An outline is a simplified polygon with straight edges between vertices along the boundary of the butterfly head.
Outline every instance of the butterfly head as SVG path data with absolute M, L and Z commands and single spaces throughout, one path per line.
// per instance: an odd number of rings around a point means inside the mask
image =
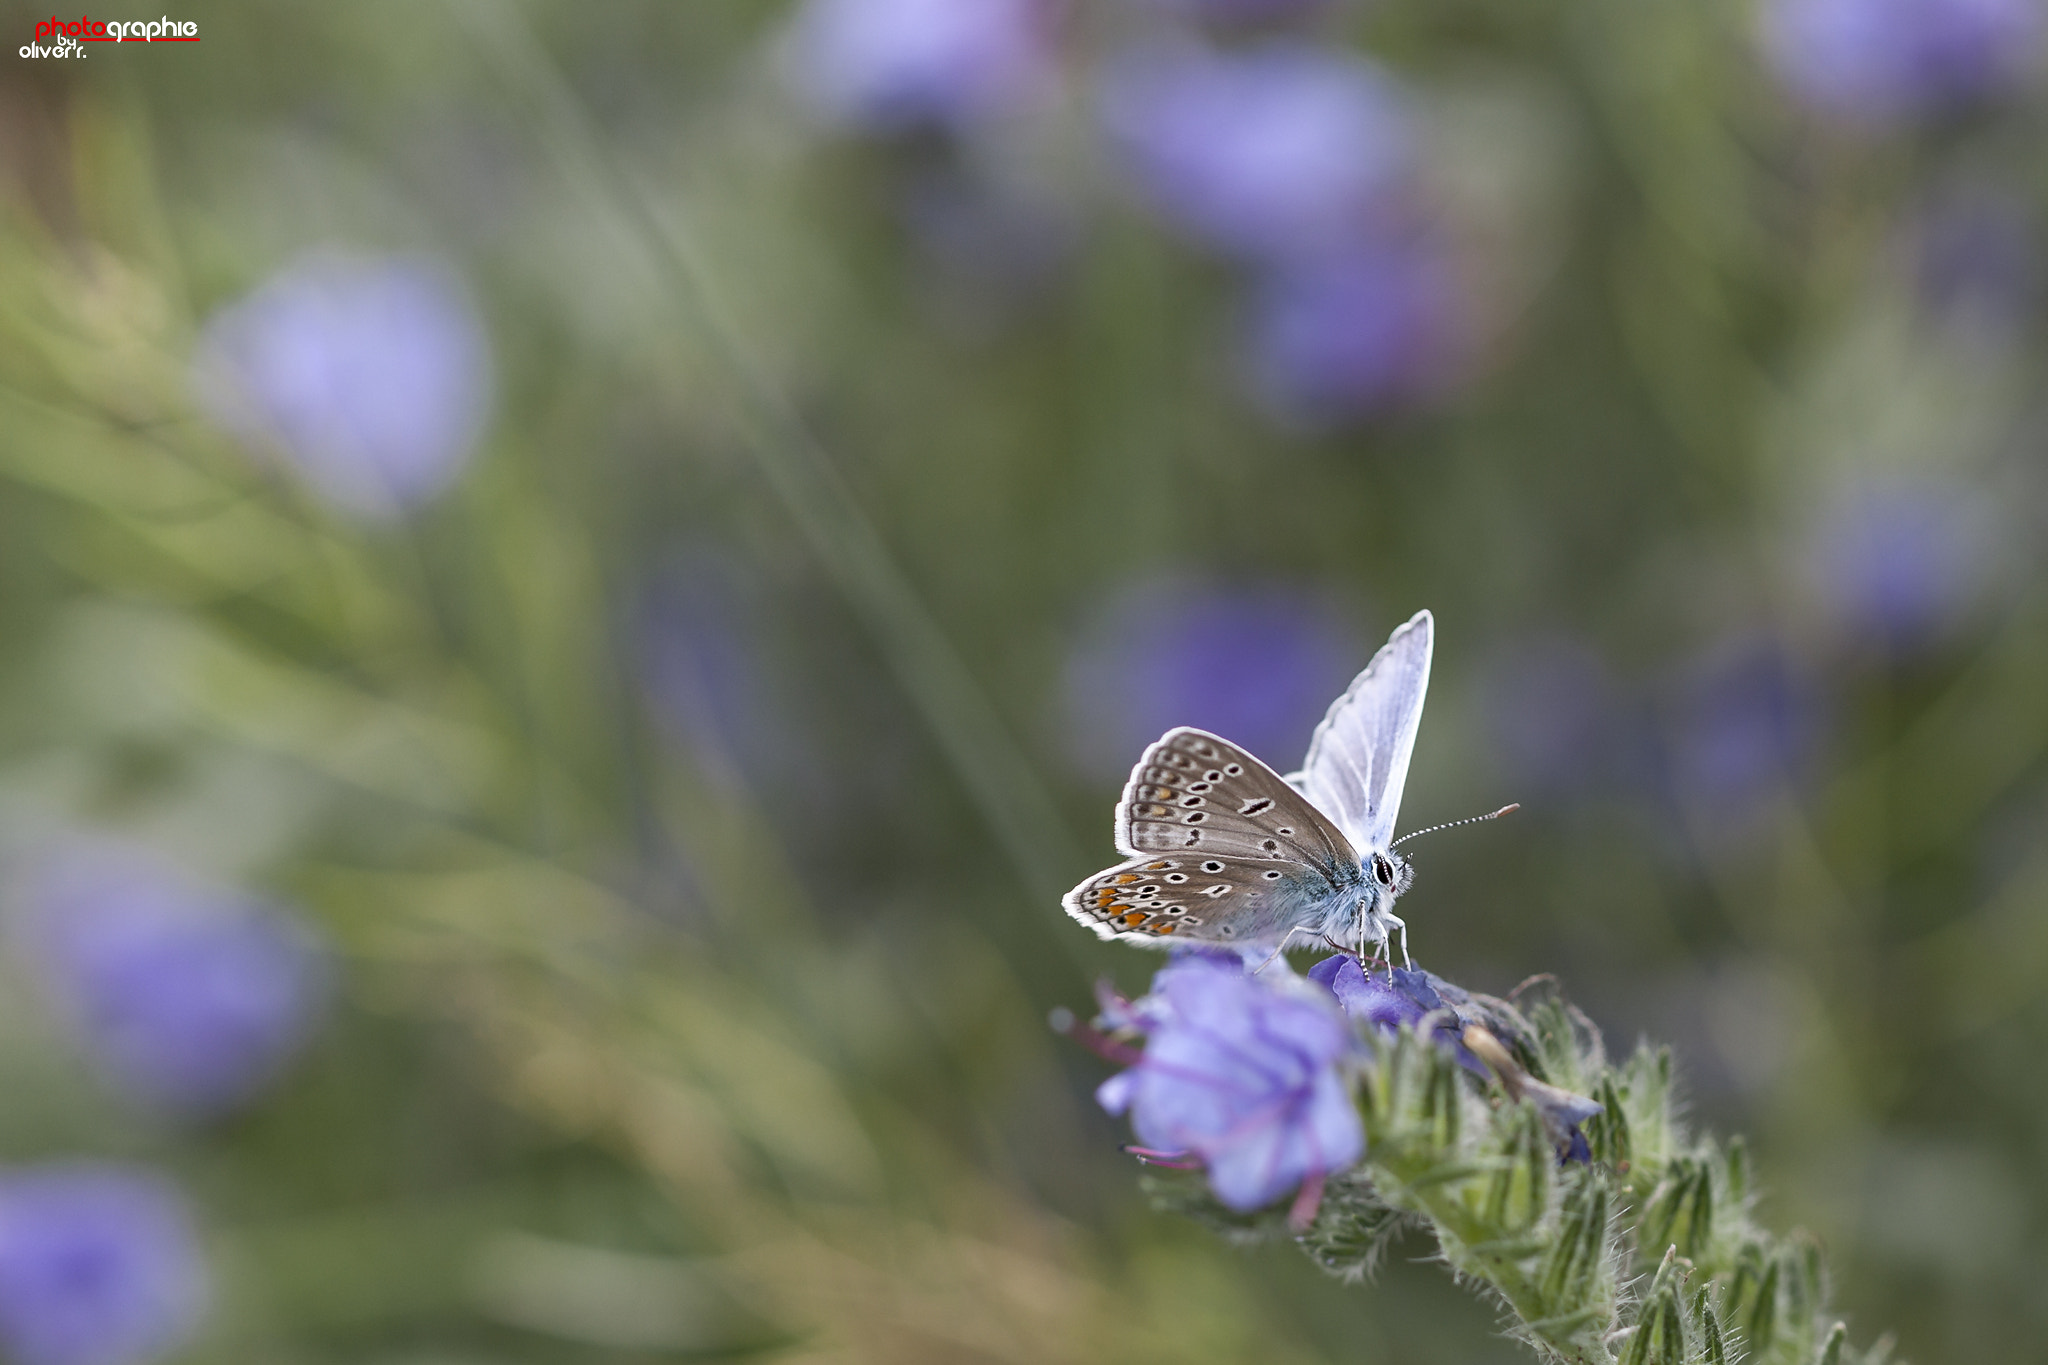
M 1371 853 L 1367 859 L 1367 869 L 1376 890 L 1376 899 L 1383 903 L 1389 903 L 1409 889 L 1414 875 L 1413 866 L 1395 851 Z

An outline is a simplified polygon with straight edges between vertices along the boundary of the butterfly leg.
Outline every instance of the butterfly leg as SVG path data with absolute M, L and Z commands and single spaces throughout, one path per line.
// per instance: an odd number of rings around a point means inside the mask
M 1369 910 L 1358 918 L 1358 965 L 1368 977 L 1372 976 L 1372 960 L 1366 956 L 1366 943 L 1384 943 L 1384 932 L 1380 927 L 1380 919 Z
M 1256 968 L 1252 969 L 1250 975 L 1257 975 L 1284 953 L 1288 943 L 1295 934 L 1309 932 L 1304 926 L 1294 926 L 1289 929 L 1278 947 Z
M 1376 910 L 1370 910 L 1360 916 L 1358 957 L 1362 968 L 1368 969 L 1364 946 L 1369 942 L 1375 945 L 1387 962 L 1390 983 L 1392 979 L 1391 955 L 1389 945 L 1392 925 L 1400 922 Z
M 1398 930 L 1402 940 L 1404 965 L 1408 970 L 1413 971 L 1412 956 L 1410 956 L 1405 921 L 1390 913 L 1382 912 L 1381 917 L 1391 938 L 1392 931 Z

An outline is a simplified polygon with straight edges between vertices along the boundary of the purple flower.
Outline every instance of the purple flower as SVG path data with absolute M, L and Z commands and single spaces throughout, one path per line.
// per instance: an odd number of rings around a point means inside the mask
M 1103 117 L 1112 142 L 1157 208 L 1197 240 L 1230 253 L 1267 261 L 1331 253 L 1381 226 L 1396 210 L 1416 152 L 1406 103 L 1390 78 L 1366 60 L 1291 42 L 1277 42 L 1229 57 L 1192 49 L 1150 53 L 1112 67 L 1102 90 Z
M 1295 18 L 1328 8 L 1332 0 L 1150 0 L 1158 7 L 1194 18 L 1226 24 L 1246 24 Z
M 365 257 L 323 252 L 302 257 L 245 298 L 217 312 L 204 331 L 193 366 L 199 402 L 218 423 L 252 448 L 279 453 L 319 495 L 352 514 L 384 518 L 424 503 L 453 482 L 472 455 L 487 420 L 491 385 L 488 344 L 480 323 L 456 278 L 436 264 L 418 259 Z
M 1419 1024 L 1426 1016 L 1438 1015 L 1432 1031 L 1441 1043 L 1451 1048 L 1462 1066 L 1484 1077 L 1486 1068 L 1459 1041 L 1464 1022 L 1474 1022 L 1445 993 L 1461 997 L 1465 994 L 1423 970 L 1395 968 L 1391 973 L 1377 970 L 1367 973 L 1356 958 L 1342 953 L 1323 958 L 1310 969 L 1306 978 L 1331 992 L 1350 1019 L 1369 1024 L 1388 1034 Z
M 1141 1060 L 1100 1087 L 1097 1100 L 1113 1115 L 1130 1111 L 1134 1133 L 1144 1145 L 1162 1153 L 1188 1153 L 1202 1160 L 1217 1198 L 1239 1212 L 1266 1206 L 1303 1182 L 1353 1165 L 1364 1153 L 1364 1131 L 1340 1066 L 1355 1042 L 1341 1015 L 1317 997 L 1251 978 L 1236 960 L 1189 955 L 1175 960 L 1155 976 L 1152 995 L 1132 1012 L 1149 1037 Z
M 1307 979 L 1331 991 L 1349 1017 L 1391 1034 L 1433 1017 L 1432 1035 L 1465 1069 L 1484 1079 L 1496 1072 L 1512 1096 L 1534 1102 L 1562 1161 L 1590 1162 L 1590 1148 L 1579 1126 L 1604 1109 L 1601 1104 L 1535 1079 L 1525 1071 L 1501 1040 L 1515 1038 L 1519 1027 L 1509 1011 L 1425 971 L 1413 969 L 1366 972 L 1353 956 L 1339 954 L 1323 959 L 1310 969 Z M 1465 1044 L 1468 1037 L 1487 1054 L 1492 1069 Z M 1467 1027 L 1476 1026 L 1485 1032 L 1468 1034 Z
M 741 781 L 757 768 L 755 751 L 774 727 L 765 713 L 767 672 L 747 623 L 757 618 L 738 567 L 716 551 L 692 548 L 676 555 L 647 594 L 639 615 L 644 677 L 657 714 L 710 770 L 731 782 Z
M 324 960 L 308 930 L 276 909 L 235 893 L 193 885 L 156 858 L 130 846 L 82 840 L 47 855 L 27 876 L 16 930 L 56 1008 L 96 1066 L 126 1093 L 165 1110 L 195 1116 L 218 1112 L 247 1100 L 276 1074 L 303 1043 L 323 993 Z
M 2029 326 L 2041 295 L 2041 274 L 2034 216 L 2015 194 L 1979 185 L 1950 190 L 1926 206 L 1917 217 L 1910 243 L 1914 282 L 1925 310 L 1953 336 L 1994 346 L 2011 342 Z
M 1591 1160 L 1590 1145 L 1582 1130 L 1582 1124 L 1604 1111 L 1604 1106 L 1585 1097 L 1524 1075 L 1511 1088 L 1536 1106 L 1546 1132 L 1558 1151 L 1560 1164 L 1573 1161 L 1586 1166 Z
M 1881 124 L 1960 104 L 2010 87 L 2030 73 L 2037 61 L 2042 15 L 2039 0 L 1767 0 L 1762 17 L 1765 54 L 1793 95 L 1821 112 L 1852 121 Z
M 140 1365 L 174 1351 L 196 1328 L 208 1300 L 208 1277 L 182 1198 L 167 1182 L 147 1172 L 108 1165 L 77 1164 L 19 1168 L 0 1175 L 0 1345 L 11 1365 Z
M 792 80 L 809 103 L 828 120 L 868 131 L 889 131 L 923 124 L 964 125 L 1021 107 L 1044 89 L 1053 75 L 1049 14 L 1043 0 L 810 0 L 793 22 L 785 46 Z
M 1599 653 L 1587 641 L 1561 632 L 1518 639 L 1499 651 L 1491 664 L 1483 698 L 1494 753 L 1513 780 L 1540 793 L 1578 794 L 1627 775 L 1640 725 Z
M 779 785 L 818 793 L 829 785 L 817 749 L 805 742 L 801 724 L 777 686 L 778 674 L 763 637 L 763 624 L 770 615 L 761 587 L 735 559 L 716 549 L 692 545 L 673 554 L 643 600 L 639 620 L 644 682 L 656 716 L 684 745 L 709 775 L 731 787 L 760 790 Z
M 1504 1044 L 1498 1032 L 1483 1025 L 1465 1028 L 1463 1037 L 1469 1047 L 1482 1056 L 1513 1099 L 1530 1101 L 1536 1108 L 1547 1135 L 1558 1151 L 1560 1162 L 1576 1161 L 1586 1165 L 1591 1159 L 1590 1146 L 1579 1126 L 1604 1110 L 1604 1106 L 1585 1097 L 1554 1086 L 1531 1075 Z
M 1668 776 L 1682 802 L 1724 830 L 1754 825 L 1767 799 L 1791 783 L 1807 763 L 1820 735 L 1819 703 L 1780 648 L 1764 637 L 1747 636 L 1727 639 L 1691 663 L 1679 677 L 1664 741 Z
M 1249 320 L 1247 365 L 1255 393 L 1278 416 L 1312 424 L 1366 417 L 1422 403 L 1442 395 L 1464 369 L 1465 331 L 1461 290 L 1447 257 L 1427 242 L 1365 246 L 1271 272 L 1260 285 Z
M 1853 634 L 1897 653 L 1925 647 L 1954 625 L 1980 597 L 1991 571 L 1991 518 L 1987 509 L 1964 490 L 1931 480 L 1901 480 L 1846 490 L 1824 511 L 1811 548 L 1813 578 L 1829 613 Z
M 1041 187 L 1020 183 L 1020 179 L 954 169 L 926 173 L 909 182 L 899 204 L 905 228 L 927 267 L 920 280 L 942 320 L 959 332 L 985 333 L 1027 307 L 1046 301 L 1081 236 L 1072 209 Z
M 1146 744 L 1177 724 L 1204 728 L 1244 746 L 1284 773 L 1296 765 L 1314 727 L 1361 662 L 1354 636 L 1329 602 L 1302 588 L 1276 581 L 1226 585 L 1190 577 L 1166 576 L 1136 580 L 1110 595 L 1087 625 L 1066 670 L 1067 732 L 1082 770 L 1120 777 Z

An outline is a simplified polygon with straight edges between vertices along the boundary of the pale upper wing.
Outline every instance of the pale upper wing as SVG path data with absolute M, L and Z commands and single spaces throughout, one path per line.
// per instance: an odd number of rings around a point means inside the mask
M 1332 707 L 1314 733 L 1303 769 L 1287 778 L 1336 823 L 1356 848 L 1384 851 L 1392 837 L 1427 688 L 1433 647 L 1433 617 L 1424 609 L 1399 628 Z

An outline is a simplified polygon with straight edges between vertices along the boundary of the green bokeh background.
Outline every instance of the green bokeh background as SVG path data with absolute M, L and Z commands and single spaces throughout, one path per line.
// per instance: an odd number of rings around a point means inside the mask
M 1515 639 L 1577 631 L 1646 693 L 1731 632 L 1771 632 L 1821 690 L 1829 723 L 1804 777 L 1759 800 L 1739 838 L 1606 787 L 1425 846 L 1406 913 L 1425 964 L 1478 990 L 1553 971 L 1617 1044 L 1646 1029 L 1677 1044 L 1700 1120 L 1750 1137 L 1772 1222 L 1818 1232 L 1858 1339 L 1892 1328 L 1916 1361 L 2031 1360 L 2048 1340 L 2048 612 L 2038 551 L 2048 519 L 2038 318 L 1991 345 L 1931 318 L 1899 256 L 1916 207 L 1961 176 L 2032 204 L 2048 187 L 2039 92 L 1919 130 L 1844 136 L 1785 104 L 1757 62 L 1743 5 L 1387 0 L 1333 25 L 1424 91 L 1435 174 L 1462 212 L 1494 309 L 1483 366 L 1441 406 L 1340 433 L 1281 430 L 1246 402 L 1226 363 L 1236 284 L 1140 211 L 1095 142 L 1080 86 L 1005 149 L 1079 226 L 1055 269 L 1009 282 L 950 277 L 917 253 L 891 195 L 939 151 L 815 129 L 763 56 L 785 5 L 697 0 L 684 4 L 207 5 L 201 44 L 17 64 L 0 85 L 0 833 L 9 845 L 63 823 L 114 828 L 304 908 L 342 953 L 341 999 L 303 1064 L 248 1114 L 195 1130 L 154 1123 L 91 1083 L 13 969 L 0 998 L 0 1158 L 117 1154 L 174 1171 L 200 1208 L 221 1292 L 191 1359 L 456 1365 L 748 1358 L 795 1362 L 1514 1361 L 1520 1354 L 1413 1243 L 1365 1290 L 1329 1283 L 1289 1249 L 1234 1250 L 1146 1209 L 1091 1091 L 1104 1069 L 1045 1028 L 1104 973 L 1137 990 L 1153 963 L 1067 922 L 1057 894 L 1108 859 L 1113 783 L 1078 773 L 1062 735 L 1061 669 L 1088 610 L 1131 576 L 1171 570 L 1312 584 L 1371 642 L 1421 605 L 1437 612 L 1440 649 L 1404 814 L 1410 828 L 1516 799 L 1486 714 Z M 185 382 L 196 327 L 302 249 L 323 243 L 439 254 L 475 289 L 496 354 L 497 413 L 469 476 L 421 515 L 381 528 L 338 517 L 204 423 Z M 1801 547 L 1830 479 L 1851 468 L 1915 471 L 1987 493 L 2003 516 L 1995 584 L 1936 646 L 1901 661 L 1843 648 L 1817 613 Z M 749 784 L 660 724 L 642 697 L 632 636 L 636 595 L 686 547 L 710 547 L 746 575 L 778 703 L 823 753 L 814 791 Z M 1109 5 L 1075 5 L 1067 38 L 1078 70 L 1119 25 Z

